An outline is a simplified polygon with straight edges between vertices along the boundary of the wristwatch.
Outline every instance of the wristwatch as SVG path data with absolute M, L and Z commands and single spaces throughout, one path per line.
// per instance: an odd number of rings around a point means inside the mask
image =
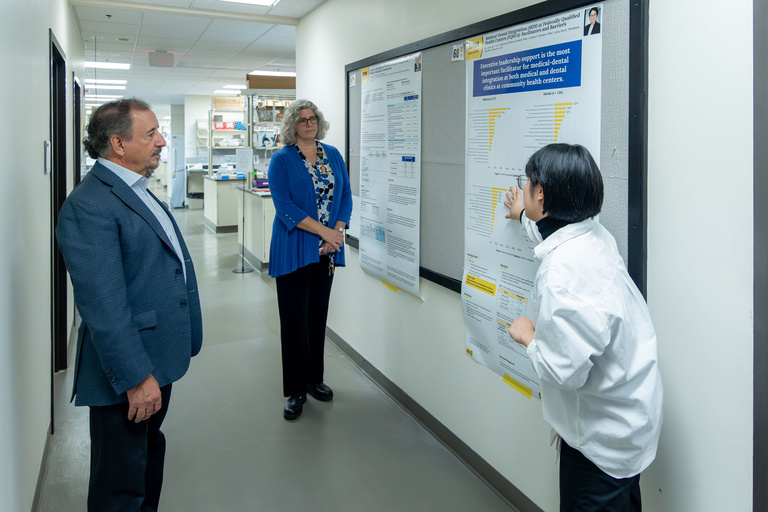
M 344 233 L 344 229 L 345 228 L 341 227 L 336 228 L 342 233 Z

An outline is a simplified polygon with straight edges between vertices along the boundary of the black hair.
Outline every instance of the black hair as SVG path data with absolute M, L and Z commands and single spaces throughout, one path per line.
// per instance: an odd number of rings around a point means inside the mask
M 596 14 L 597 15 L 599 15 L 599 11 L 597 7 L 592 7 L 589 12 L 590 16 L 593 10 Z
M 578 222 L 593 217 L 599 213 L 602 207 L 604 188 L 601 174 L 596 163 L 587 149 L 579 145 L 557 143 L 547 145 L 534 153 L 527 162 L 525 172 L 531 183 L 531 193 L 534 185 L 540 185 L 544 193 L 543 212 L 550 217 L 570 223 Z
M 106 103 L 93 110 L 87 128 L 87 136 L 82 143 L 91 158 L 105 157 L 109 156 L 111 149 L 110 139 L 113 135 L 117 135 L 127 140 L 131 140 L 133 135 L 133 120 L 131 114 L 132 110 L 151 110 L 149 104 L 137 98 L 127 98 Z

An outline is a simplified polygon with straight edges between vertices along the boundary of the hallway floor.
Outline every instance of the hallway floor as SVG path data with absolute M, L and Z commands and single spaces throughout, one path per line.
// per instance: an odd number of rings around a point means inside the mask
M 326 342 L 326 381 L 336 393 L 333 402 L 321 403 L 309 397 L 302 417 L 293 423 L 283 419 L 279 326 L 274 282 L 265 273 L 236 274 L 231 270 L 240 266 L 237 234 L 214 234 L 203 226 L 203 210 L 173 209 L 195 264 L 203 309 L 204 341 L 202 352 L 193 359 L 188 375 L 175 384 L 163 430 L 168 442 L 163 493 L 159 508 L 164 512 L 376 512 L 380 511 L 507 512 L 513 510 L 470 470 L 385 393 L 330 342 Z M 56 432 L 50 444 L 40 512 L 85 511 L 89 465 L 88 409 L 70 405 L 72 369 L 56 377 Z M 160 183 L 153 181 L 152 189 L 162 190 Z

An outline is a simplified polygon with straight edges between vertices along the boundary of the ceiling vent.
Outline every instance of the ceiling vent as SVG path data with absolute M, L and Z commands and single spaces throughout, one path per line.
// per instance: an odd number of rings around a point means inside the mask
M 149 66 L 154 67 L 173 67 L 174 59 L 173 54 L 167 51 L 150 51 L 148 54 Z

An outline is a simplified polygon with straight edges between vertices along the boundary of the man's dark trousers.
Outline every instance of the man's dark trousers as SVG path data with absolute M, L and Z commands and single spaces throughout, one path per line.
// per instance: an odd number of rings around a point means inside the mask
M 166 440 L 160 429 L 168 409 L 172 384 L 161 387 L 162 408 L 147 420 L 137 423 L 128 420 L 128 403 L 105 406 L 90 406 L 91 468 L 88 501 L 88 512 L 153 512 L 157 511 L 162 484 Z

